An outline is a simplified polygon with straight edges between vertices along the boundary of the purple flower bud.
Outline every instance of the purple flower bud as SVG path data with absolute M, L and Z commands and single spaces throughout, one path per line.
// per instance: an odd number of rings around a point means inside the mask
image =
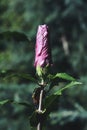
M 48 26 L 46 25 L 40 25 L 38 28 L 36 39 L 35 55 L 35 59 L 34 66 L 37 67 L 39 66 L 43 68 L 43 67 L 47 66 L 51 66 L 52 65 L 51 52 L 50 45 L 48 39 L 49 41 L 48 36 Z

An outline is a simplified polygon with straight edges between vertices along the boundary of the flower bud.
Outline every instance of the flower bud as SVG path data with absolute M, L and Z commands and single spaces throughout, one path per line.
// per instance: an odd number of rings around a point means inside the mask
M 38 28 L 36 39 L 35 55 L 35 60 L 34 65 L 37 69 L 38 66 L 42 68 L 46 67 L 47 66 L 51 66 L 52 62 L 51 55 L 50 45 L 48 39 L 49 41 L 48 36 L 48 26 L 46 25 L 40 25 Z
M 36 38 L 36 42 L 35 53 L 35 60 L 34 65 L 36 68 L 36 69 L 38 76 L 43 78 L 47 74 L 49 69 L 48 69 L 52 64 L 51 54 L 51 50 L 48 37 L 48 26 L 46 25 L 39 25 Z

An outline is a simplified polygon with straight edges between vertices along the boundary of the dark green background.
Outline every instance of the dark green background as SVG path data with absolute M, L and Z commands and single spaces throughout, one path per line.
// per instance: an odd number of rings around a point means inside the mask
M 50 116 L 44 126 L 44 130 L 51 130 L 55 129 L 64 130 L 71 130 L 76 129 L 83 130 L 87 130 L 87 35 L 87 0 L 0 0 L 0 71 L 9 70 L 14 70 L 14 72 L 22 72 L 32 74 L 34 77 L 35 73 L 35 69 L 33 65 L 34 63 L 34 53 L 35 39 L 38 25 L 42 24 L 46 24 L 49 26 L 50 34 L 50 40 L 52 49 L 53 69 L 52 69 L 54 73 L 59 72 L 65 72 L 71 75 L 80 80 L 83 84 L 79 86 L 71 88 L 64 92 L 63 94 L 55 104 L 54 108 L 54 112 L 50 114 Z M 31 96 L 34 89 L 38 85 L 22 78 L 15 77 L 11 77 L 7 79 L 0 79 L 0 100 L 7 99 L 13 99 L 16 101 L 28 101 L 29 103 L 33 102 Z M 23 106 L 17 105 L 11 105 L 7 104 L 0 108 L 0 130 L 29 130 L 34 129 L 29 126 L 29 116 L 32 111 Z M 4 34 L 2 37 L 1 33 L 5 31 L 9 31 L 13 32 L 14 31 L 24 33 L 27 35 L 28 39 L 27 39 L 21 35 L 16 34 L 18 33 L 10 34 L 9 32 Z M 65 51 L 63 47 L 67 43 L 68 47 L 68 51 Z M 62 39 L 65 38 L 63 43 Z M 63 82 L 59 85 L 62 86 Z

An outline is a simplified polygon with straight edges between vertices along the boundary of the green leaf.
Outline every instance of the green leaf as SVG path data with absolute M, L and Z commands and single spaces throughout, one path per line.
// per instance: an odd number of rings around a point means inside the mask
M 54 79 L 59 78 L 71 81 L 76 81 L 74 80 L 76 79 L 71 76 L 65 73 L 58 73 L 55 75 L 50 75 L 52 74 L 48 75 L 49 80 L 50 79 Z
M 13 101 L 11 100 L 8 99 L 0 101 L 0 105 L 4 105 L 8 103 L 11 103 Z
M 29 119 L 30 120 L 30 124 L 32 127 L 36 127 L 39 121 L 43 120 L 44 116 L 44 114 L 46 111 L 46 109 L 45 109 L 40 112 L 37 110 L 33 112 Z
M 13 104 L 17 105 L 15 104 L 21 105 L 26 107 L 30 107 L 33 108 L 33 106 L 27 102 L 25 101 L 20 102 L 14 101 Z
M 30 117 L 29 119 L 30 123 L 30 124 L 32 127 L 36 127 L 38 123 L 38 114 L 35 110 Z
M 73 81 L 71 82 L 67 85 L 64 87 L 60 89 L 56 92 L 55 91 L 54 95 L 58 95 L 62 94 L 62 92 L 66 89 L 76 85 L 81 85 L 82 83 L 81 82 Z
M 54 102 L 58 96 L 59 95 L 55 95 L 53 94 L 47 97 L 46 98 L 44 103 L 44 107 L 46 110 L 46 115 L 48 112 L 48 115 L 50 111 L 51 113 L 53 106 L 54 108 Z
M 59 95 L 60 96 L 64 90 L 73 86 L 83 84 L 81 82 L 73 81 L 71 82 L 64 87 L 58 90 L 58 91 L 47 97 L 46 98 L 44 102 L 44 108 L 46 109 L 45 116 L 46 117 L 48 116 L 46 115 L 50 115 L 48 114 L 52 111 L 55 104 L 55 102 Z
M 4 70 L 0 72 L 0 77 L 5 80 L 9 78 L 16 77 L 27 79 L 33 82 L 36 82 L 37 84 L 37 81 L 32 75 L 24 73 L 18 72 L 16 72 L 12 70 Z
M 0 105 L 2 106 L 6 104 L 14 104 L 17 105 L 15 104 L 26 106 L 24 107 L 28 107 L 32 109 L 33 110 L 34 110 L 32 105 L 25 101 L 21 102 L 19 102 L 9 99 L 4 100 L 0 101 Z
M 26 35 L 25 33 L 16 31 L 3 31 L 5 32 L 0 32 L 0 39 L 9 39 L 7 40 L 12 39 L 14 39 L 16 41 L 25 41 L 30 42 L 30 40 Z
M 18 76 L 23 78 L 28 79 L 32 81 L 37 83 L 37 81 L 33 76 L 29 74 L 19 73 L 20 74 L 15 74 Z
M 45 98 L 44 103 L 44 107 L 46 110 L 42 115 L 38 114 L 35 110 L 33 113 L 30 118 L 30 124 L 32 127 L 36 127 L 39 121 L 39 118 L 40 120 L 42 118 L 44 122 L 46 118 L 49 114 L 49 113 L 53 111 L 55 104 L 56 98 L 57 100 L 59 95 L 60 96 L 64 90 L 75 85 L 78 85 L 82 83 L 80 82 L 73 81 L 71 82 L 67 85 L 61 89 L 49 96 Z

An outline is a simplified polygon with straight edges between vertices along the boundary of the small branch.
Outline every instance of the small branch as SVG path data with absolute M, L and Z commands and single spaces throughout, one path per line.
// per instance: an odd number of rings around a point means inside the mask
M 40 93 L 39 104 L 38 113 L 42 113 L 42 103 L 43 93 L 44 89 L 43 91 L 44 88 L 43 88 Z M 40 120 L 37 126 L 37 130 L 42 130 L 42 122 Z
M 40 95 L 39 102 L 39 106 L 38 110 L 39 112 L 43 110 L 41 110 L 42 108 L 42 102 L 43 94 L 43 90 L 41 90 Z
M 40 121 L 37 126 L 37 130 L 42 130 L 42 125 Z

